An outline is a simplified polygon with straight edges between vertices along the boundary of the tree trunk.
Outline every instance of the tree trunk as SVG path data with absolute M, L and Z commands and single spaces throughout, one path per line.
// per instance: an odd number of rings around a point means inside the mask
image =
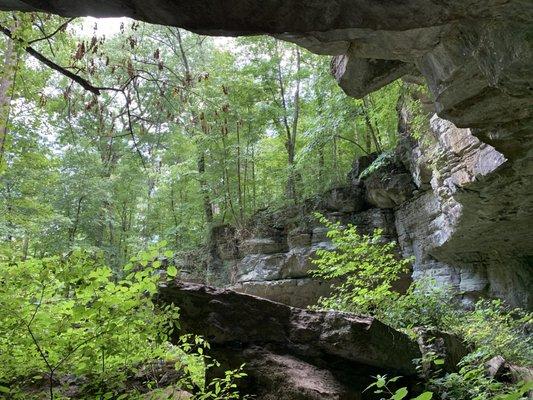
M 14 41 L 8 38 L 7 39 L 6 47 L 4 55 L 4 62 L 2 74 L 2 78 L 0 80 L 0 165 L 2 165 L 5 151 L 8 129 L 9 117 L 11 108 L 10 106 L 13 95 L 12 89 L 16 75 L 16 53 L 14 47 Z
M 197 167 L 200 179 L 200 186 L 203 199 L 204 211 L 206 222 L 211 227 L 213 220 L 213 212 L 207 182 L 205 178 L 205 174 L 206 170 L 205 165 L 205 152 L 201 152 L 201 154 L 198 160 Z

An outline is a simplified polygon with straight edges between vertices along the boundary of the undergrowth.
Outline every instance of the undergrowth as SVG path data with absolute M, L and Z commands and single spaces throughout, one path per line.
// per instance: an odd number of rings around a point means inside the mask
M 533 344 L 531 332 L 533 324 L 533 315 L 521 309 L 509 307 L 501 300 L 480 299 L 471 310 L 462 306 L 460 293 L 451 287 L 444 287 L 429 279 L 423 279 L 412 284 L 406 293 L 401 294 L 393 290 L 393 285 L 408 268 L 411 259 L 400 259 L 393 243 L 387 243 L 382 236 L 382 231 L 378 230 L 369 235 L 361 235 L 354 225 L 343 226 L 326 220 L 322 215 L 316 216 L 329 230 L 327 234 L 334 246 L 332 250 L 323 249 L 316 252 L 314 276 L 328 280 L 341 278 L 343 283 L 332 286 L 333 290 L 330 296 L 321 298 L 314 308 L 339 310 L 372 315 L 393 327 L 415 336 L 415 327 L 427 327 L 451 333 L 461 338 L 471 351 L 459 364 L 457 373 L 446 373 L 439 370 L 427 379 L 427 391 L 435 398 L 454 400 L 522 399 L 532 387 L 530 383 L 519 382 L 515 384 L 499 382 L 487 375 L 485 363 L 493 357 L 502 356 L 509 363 L 530 367 L 533 359 Z M 376 380 L 379 392 L 391 397 L 383 398 L 398 399 L 407 398 L 408 394 L 404 389 L 398 393 L 390 389 L 385 390 L 385 386 L 396 382 L 384 376 Z

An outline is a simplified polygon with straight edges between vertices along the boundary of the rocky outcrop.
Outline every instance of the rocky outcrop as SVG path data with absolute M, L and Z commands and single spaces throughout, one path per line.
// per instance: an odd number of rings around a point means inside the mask
M 396 238 L 392 211 L 374 208 L 366 200 L 363 185 L 359 182 L 352 187 L 337 188 L 329 191 L 318 198 L 307 201 L 300 207 L 292 207 L 274 212 L 263 212 L 253 218 L 248 228 L 249 236 L 238 243 L 238 256 L 226 260 L 232 276 L 230 287 L 240 292 L 251 294 L 298 307 L 305 307 L 315 304 L 319 298 L 331 294 L 331 283 L 312 277 L 311 270 L 315 268 L 313 262 L 317 249 L 331 249 L 332 245 L 326 235 L 327 231 L 312 214 L 318 211 L 333 220 L 356 224 L 363 232 L 368 233 L 377 228 L 383 229 L 386 236 L 391 239 Z M 222 249 L 227 247 L 219 241 Z
M 283 398 L 298 399 L 362 399 L 362 391 L 370 382 L 374 373 L 388 373 L 411 377 L 416 374 L 412 360 L 421 356 L 418 345 L 406 335 L 395 330 L 370 317 L 361 317 L 346 313 L 309 311 L 292 307 L 232 291 L 195 284 L 173 282 L 160 289 L 160 301 L 180 306 L 180 327 L 185 332 L 203 335 L 209 340 L 213 356 L 222 363 L 222 369 L 235 368 L 246 362 L 245 370 L 248 375 L 248 380 L 242 390 L 258 395 L 259 399 Z
M 475 137 L 470 129 L 459 129 L 450 122 L 433 116 L 428 134 L 434 142 L 427 144 L 416 144 L 406 150 L 405 163 L 410 170 L 418 189 L 414 198 L 401 204 L 395 211 L 395 218 L 398 238 L 405 255 L 414 255 L 413 278 L 431 277 L 443 284 L 450 285 L 463 294 L 465 301 L 470 301 L 482 294 L 504 298 L 512 304 L 527 307 L 532 307 L 533 234 L 529 224 L 533 220 L 532 165 L 530 161 L 525 161 L 518 166 L 508 161 L 504 155 Z

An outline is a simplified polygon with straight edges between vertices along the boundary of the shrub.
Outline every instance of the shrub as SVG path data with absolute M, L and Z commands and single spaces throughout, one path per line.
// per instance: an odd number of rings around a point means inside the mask
M 48 388 L 50 399 L 55 397 L 56 377 L 67 376 L 85 377 L 88 384 L 86 398 L 110 398 L 123 391 L 122 381 L 140 366 L 158 360 L 176 361 L 177 368 L 184 373 L 183 379 L 176 384 L 188 389 L 193 385 L 199 388 L 198 397 L 204 399 L 229 399 L 238 396 L 233 380 L 242 377 L 242 370 L 228 371 L 226 378 L 204 386 L 205 372 L 209 359 L 204 356 L 204 349 L 209 346 L 201 337 L 185 336 L 179 345 L 172 345 L 168 340 L 178 325 L 178 310 L 175 306 L 156 307 L 153 300 L 160 277 L 160 247 L 155 247 L 133 259 L 124 269 L 122 278 L 117 277 L 98 254 L 77 250 L 65 257 L 55 257 L 0 264 L 0 392 L 9 393 L 10 398 L 30 398 L 29 393 L 16 394 L 31 383 Z M 167 274 L 172 277 L 178 272 L 170 265 Z
M 318 308 L 335 309 L 359 313 L 372 314 L 378 314 L 398 299 L 399 294 L 392 290 L 392 285 L 398 278 L 400 274 L 408 271 L 411 260 L 398 258 L 395 252 L 395 242 L 384 242 L 382 230 L 376 229 L 372 235 L 360 235 L 354 225 L 342 226 L 338 223 L 332 223 L 318 213 L 318 219 L 329 229 L 327 236 L 333 241 L 334 250 L 320 249 L 316 251 L 317 258 L 312 262 L 318 267 L 311 273 L 316 277 L 328 280 L 343 280 L 340 284 L 336 285 L 331 296 L 321 298 L 318 303 Z

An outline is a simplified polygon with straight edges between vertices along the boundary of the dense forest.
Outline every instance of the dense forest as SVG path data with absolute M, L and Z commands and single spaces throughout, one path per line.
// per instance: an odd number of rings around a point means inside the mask
M 425 85 L 398 80 L 359 100 L 345 95 L 330 72 L 330 57 L 315 55 L 293 44 L 265 36 L 218 38 L 199 35 L 179 28 L 153 25 L 128 19 L 64 18 L 47 14 L 1 12 L 0 21 L 0 195 L 0 399 L 90 399 L 224 399 L 255 398 L 239 392 L 239 382 L 246 378 L 246 365 L 209 375 L 220 364 L 209 356 L 209 339 L 180 330 L 180 308 L 158 301 L 158 290 L 180 275 L 178 259 L 207 253 L 215 227 L 231 225 L 239 233 L 256 215 L 298 205 L 344 184 L 357 159 L 372 155 L 378 163 L 391 157 L 400 140 L 399 113 L 403 107 L 411 112 L 411 141 L 429 141 Z M 367 392 L 370 399 L 523 399 L 532 387 L 525 372 L 532 363 L 531 314 L 497 300 L 481 300 L 466 310 L 451 291 L 425 280 L 399 294 L 393 284 L 410 269 L 411 258 L 400 258 L 393 243 L 384 244 L 381 230 L 364 236 L 352 225 L 345 226 L 316 214 L 336 248 L 318 251 L 314 276 L 335 282 L 333 294 L 314 305 L 311 310 L 337 310 L 373 316 L 414 338 L 418 325 L 455 333 L 468 344 L 469 350 L 456 371 L 442 371 L 440 354 L 430 351 L 416 365 L 424 379 L 399 385 L 400 376 L 367 374 L 373 382 Z M 500 379 L 486 374 L 485 362 L 500 355 L 526 379 Z M 201 263 L 196 279 L 214 283 Z
M 59 18 L 22 16 L 14 33 L 18 39 L 5 41 L 3 58 L 2 107 L 7 124 L 2 134 L 2 224 L 3 252 L 41 257 L 50 254 L 59 254 L 76 247 L 101 249 L 110 263 L 117 266 L 149 244 L 166 239 L 173 250 L 180 251 L 197 247 L 205 238 L 207 225 L 230 221 L 239 224 L 256 211 L 311 196 L 342 181 L 356 155 L 393 148 L 396 140 L 396 103 L 400 88 L 396 84 L 359 102 L 344 95 L 328 72 L 329 58 L 313 55 L 295 46 L 266 37 L 232 39 L 222 42 L 173 28 L 155 26 L 124 20 L 115 36 L 99 36 L 97 20 L 91 36 L 75 21 L 67 23 Z M 90 90 L 47 66 L 22 50 L 25 43 L 48 59 L 77 75 Z M 12 18 L 4 15 L 3 27 L 16 26 Z

